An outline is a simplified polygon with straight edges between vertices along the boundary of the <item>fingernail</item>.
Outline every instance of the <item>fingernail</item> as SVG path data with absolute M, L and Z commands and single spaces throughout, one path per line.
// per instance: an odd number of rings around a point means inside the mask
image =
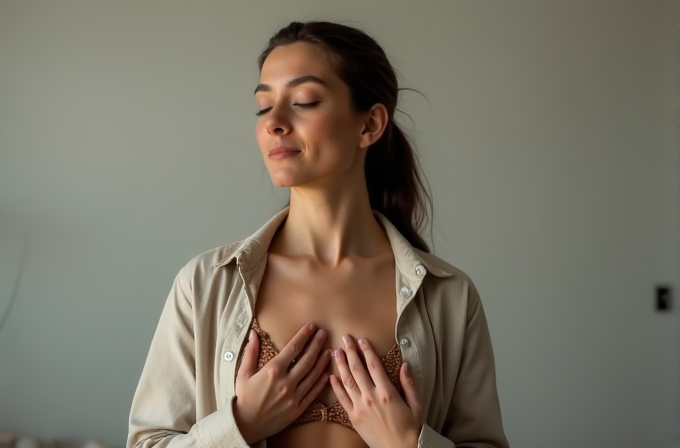
M 316 338 L 319 340 L 320 340 L 324 338 L 326 334 L 325 330 L 321 329 L 319 329 L 316 334 Z
M 409 367 L 407 363 L 404 363 L 405 374 L 410 375 Z
M 312 331 L 316 330 L 316 327 L 314 323 L 310 323 L 308 326 L 308 328 Z
M 250 330 L 248 340 L 249 342 L 253 339 L 254 335 L 254 330 Z
M 352 339 L 351 336 L 347 335 L 343 335 L 345 336 L 342 336 L 342 339 L 345 345 L 345 346 L 350 347 L 352 343 Z
M 364 346 L 366 345 L 366 340 L 363 338 L 359 338 L 358 341 L 359 345 Z
M 333 350 L 333 356 L 337 358 L 340 358 L 341 356 L 341 350 L 337 349 Z

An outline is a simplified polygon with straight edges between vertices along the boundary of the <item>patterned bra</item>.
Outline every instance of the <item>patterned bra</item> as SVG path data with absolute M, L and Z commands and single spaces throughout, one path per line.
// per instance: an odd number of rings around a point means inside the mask
M 289 426 L 292 427 L 314 422 L 324 422 L 337 423 L 347 428 L 354 430 L 347 414 L 341 404 L 337 401 L 327 407 L 316 398 L 305 411 Z M 402 362 L 401 352 L 397 343 L 381 359 L 381 363 L 385 369 L 387 376 L 400 394 L 402 393 L 402 387 L 399 378 L 399 373 Z M 260 351 L 258 361 L 258 371 L 266 364 L 278 354 L 278 352 L 268 335 L 261 328 L 254 318 L 251 327 L 259 335 L 260 343 Z

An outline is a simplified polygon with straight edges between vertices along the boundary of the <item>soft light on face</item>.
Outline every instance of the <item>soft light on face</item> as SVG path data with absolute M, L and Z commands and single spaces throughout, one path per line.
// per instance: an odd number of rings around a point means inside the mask
M 256 127 L 256 137 L 272 181 L 277 186 L 288 187 L 339 182 L 351 170 L 363 170 L 363 160 L 359 145 L 359 140 L 362 129 L 361 115 L 352 108 L 349 88 L 325 61 L 319 47 L 308 43 L 296 43 L 275 48 L 264 62 L 255 96 L 259 116 Z

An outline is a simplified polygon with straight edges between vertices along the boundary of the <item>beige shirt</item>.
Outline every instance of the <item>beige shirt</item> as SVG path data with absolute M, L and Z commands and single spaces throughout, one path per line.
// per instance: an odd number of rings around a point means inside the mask
M 232 405 L 235 394 L 235 380 L 240 358 L 253 317 L 258 290 L 265 268 L 268 249 L 273 236 L 288 214 L 286 208 L 249 238 L 201 254 L 184 266 L 176 276 L 158 323 L 132 404 L 129 423 L 128 448 L 152 447 L 247 448 L 235 422 Z M 509 446 L 503 431 L 491 341 L 483 308 L 475 286 L 466 274 L 435 256 L 415 249 L 384 216 L 376 212 L 375 216 L 384 228 L 394 253 L 397 317 L 395 340 L 400 346 L 402 356 L 416 382 L 424 413 L 418 448 L 472 447 L 505 448 Z M 264 441 L 257 444 L 258 448 L 267 447 Z

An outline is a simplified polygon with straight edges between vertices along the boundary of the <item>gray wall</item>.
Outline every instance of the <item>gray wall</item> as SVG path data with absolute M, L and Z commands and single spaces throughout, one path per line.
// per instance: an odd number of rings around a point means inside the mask
M 266 175 L 253 135 L 255 105 L 251 94 L 258 78 L 255 61 L 268 36 L 290 19 L 340 19 L 368 30 L 385 46 L 405 85 L 422 91 L 429 100 L 407 92 L 401 106 L 415 121 L 402 120 L 415 139 L 435 197 L 437 253 L 469 273 L 480 288 L 491 325 L 507 434 L 515 447 L 677 447 L 680 386 L 677 308 L 667 316 L 653 312 L 653 287 L 658 281 L 678 285 L 678 233 L 677 4 L 672 1 L 516 1 L 512 2 L 318 1 L 45 1 L 7 0 L 0 2 L 0 192 L 1 242 L 0 310 L 5 309 L 18 263 L 21 231 L 28 230 L 30 248 L 19 299 L 0 339 L 0 428 L 77 441 L 97 437 L 114 446 L 124 445 L 128 408 L 162 305 L 176 271 L 195 254 L 249 235 L 285 202 L 287 192 L 274 189 Z

